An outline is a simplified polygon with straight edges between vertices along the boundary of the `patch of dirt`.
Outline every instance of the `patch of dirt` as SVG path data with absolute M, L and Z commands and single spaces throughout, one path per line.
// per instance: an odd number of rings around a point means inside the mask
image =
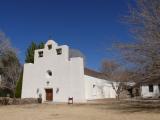
M 0 106 L 0 120 L 159 120 L 160 118 L 160 113 L 159 115 L 160 109 L 158 108 L 154 108 L 148 109 L 138 105 L 138 107 L 134 105 L 116 102 L 104 102 L 104 100 L 101 104 L 101 102 L 92 103 L 88 104 L 76 104 L 72 105 L 62 104 L 38 104 L 20 105 Z

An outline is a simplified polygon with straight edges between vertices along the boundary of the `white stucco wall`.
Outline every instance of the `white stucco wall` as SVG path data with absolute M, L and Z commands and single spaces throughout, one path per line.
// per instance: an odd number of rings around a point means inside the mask
M 86 99 L 89 100 L 97 99 L 110 98 L 115 98 L 116 96 L 116 95 L 115 91 L 114 91 L 112 86 L 110 82 L 109 81 L 97 78 L 86 75 L 84 76 L 85 80 L 85 89 Z
M 23 83 L 22 88 L 22 98 L 38 98 L 41 93 L 43 102 L 46 101 L 46 94 L 45 89 L 53 89 L 53 102 L 68 102 L 68 97 L 73 97 L 74 102 L 85 102 L 88 100 L 107 98 L 115 98 L 116 95 L 114 90 L 113 90 L 112 86 L 108 81 L 85 75 L 84 74 L 84 67 L 83 58 L 79 57 L 73 58 L 69 58 L 69 47 L 66 45 L 59 46 L 57 43 L 52 40 L 49 40 L 45 45 L 44 49 L 35 50 L 34 60 L 34 64 L 30 63 L 26 64 L 24 64 Z M 63 49 L 62 50 L 62 54 L 61 55 L 57 55 L 57 53 L 56 49 L 58 49 L 59 48 Z M 43 50 L 43 57 L 39 57 L 39 52 Z M 47 73 L 48 70 L 52 71 L 52 76 L 49 76 Z M 48 45 L 52 45 L 52 49 L 48 49 Z M 94 89 L 93 85 L 95 85 Z
M 54 41 L 50 40 L 46 44 L 44 49 L 37 50 L 35 51 L 34 64 L 29 63 L 24 65 L 24 72 L 22 90 L 22 98 L 37 98 L 41 92 L 42 96 L 42 100 L 45 101 L 46 99 L 45 89 L 48 88 L 53 88 L 53 102 L 68 102 L 68 97 L 72 97 L 74 98 L 74 102 L 84 102 L 86 101 L 85 96 L 84 81 L 83 77 L 84 73 L 83 60 L 82 58 L 73 58 L 69 60 L 68 56 L 69 52 L 69 50 L 68 46 L 64 45 L 62 46 L 58 46 Z M 62 48 L 62 53 L 61 55 L 57 55 L 56 50 L 58 48 Z M 47 70 L 51 70 L 53 75 L 50 77 L 47 76 Z M 43 51 L 43 57 L 38 57 L 38 53 L 39 51 Z M 48 51 L 48 46 L 46 45 L 49 45 L 52 44 L 52 49 Z M 46 84 L 48 80 L 49 84 Z M 56 91 L 59 89 L 59 92 Z
M 153 85 L 153 92 L 149 92 L 149 85 L 142 85 L 141 88 L 141 96 L 145 98 L 150 97 L 159 97 L 160 96 L 160 92 L 158 86 L 159 85 Z

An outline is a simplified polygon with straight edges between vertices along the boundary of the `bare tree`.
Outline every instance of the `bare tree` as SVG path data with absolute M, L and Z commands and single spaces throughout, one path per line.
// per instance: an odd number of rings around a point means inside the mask
M 14 99 L 15 98 L 15 94 L 17 82 L 20 76 L 21 70 L 21 66 L 19 62 L 17 57 L 16 57 L 15 53 L 9 52 L 7 53 L 6 53 L 2 60 L 3 65 L 4 64 L 2 75 L 3 79 L 2 82 L 1 86 L 2 85 L 1 87 L 6 88 L 12 91 L 13 95 Z
M 137 81 L 156 80 L 160 80 L 160 54 L 160 4 L 160 0 L 136 0 L 134 6 L 130 6 L 129 11 L 129 15 L 125 17 L 125 22 L 129 23 L 129 25 L 133 34 L 135 43 L 131 43 L 127 44 L 122 43 L 117 45 L 117 48 L 120 50 L 124 57 L 127 62 L 131 63 L 133 68 L 134 74 L 132 79 L 139 80 Z
M 125 88 L 127 84 L 128 79 L 128 75 L 124 68 L 120 65 L 114 61 L 112 60 L 104 59 L 106 60 L 102 61 L 101 66 L 101 72 L 106 75 L 108 79 L 109 79 L 116 94 L 116 97 L 119 101 L 119 97 L 121 93 Z
M 7 37 L 6 36 L 4 32 L 0 32 L 0 54 L 1 56 L 8 51 L 14 51 L 15 53 L 15 50 L 12 46 L 11 48 L 11 44 L 9 38 Z
M 11 47 L 8 37 L 7 39 L 4 33 L 0 33 L 0 67 L 1 81 L 0 88 L 3 89 L 8 89 L 12 92 L 14 97 L 15 97 L 15 93 L 17 81 L 20 75 L 21 70 L 21 66 L 18 59 L 14 48 Z

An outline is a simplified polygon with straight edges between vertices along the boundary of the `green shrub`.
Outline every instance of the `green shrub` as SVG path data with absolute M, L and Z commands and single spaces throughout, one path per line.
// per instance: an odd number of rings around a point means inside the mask
M 16 86 L 15 97 L 17 98 L 21 98 L 22 85 L 23 75 L 23 70 L 22 72 Z

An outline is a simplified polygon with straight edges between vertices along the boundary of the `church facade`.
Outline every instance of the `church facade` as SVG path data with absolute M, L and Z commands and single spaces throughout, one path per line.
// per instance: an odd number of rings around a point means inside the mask
M 47 101 L 56 102 L 68 102 L 68 98 L 73 98 L 74 103 L 75 102 L 87 102 L 87 100 L 101 99 L 106 98 L 115 98 L 116 96 L 115 92 L 110 81 L 106 80 L 104 76 L 100 73 L 89 69 L 84 67 L 83 58 L 81 57 L 76 57 L 70 58 L 69 55 L 69 48 L 67 45 L 63 45 L 59 46 L 56 42 L 52 40 L 48 40 L 48 41 L 45 45 L 44 49 L 41 49 L 35 50 L 34 59 L 34 63 L 30 63 L 24 64 L 23 82 L 22 87 L 22 93 L 21 97 L 24 98 L 37 98 L 42 97 L 43 102 Z

